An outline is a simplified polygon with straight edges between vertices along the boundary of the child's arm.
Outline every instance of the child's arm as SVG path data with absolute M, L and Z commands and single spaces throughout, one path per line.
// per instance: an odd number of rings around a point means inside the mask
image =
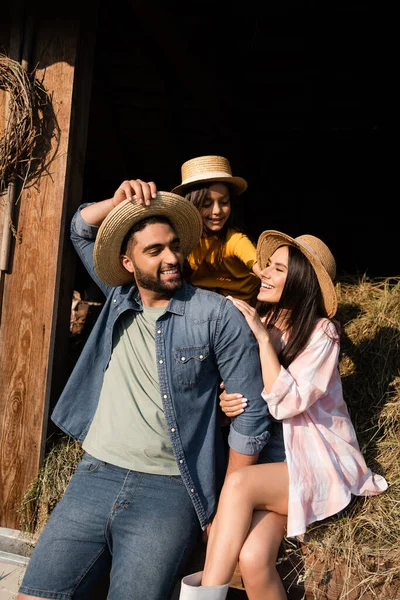
M 250 270 L 257 276 L 261 279 L 261 268 L 257 262 L 252 262 L 256 260 L 256 247 L 252 241 L 244 234 L 237 231 L 231 238 L 233 247 L 231 253 L 244 263 L 247 267 Z
M 252 268 L 252 270 L 256 276 L 257 275 L 261 280 L 261 269 L 258 263 L 259 262 L 255 262 Z

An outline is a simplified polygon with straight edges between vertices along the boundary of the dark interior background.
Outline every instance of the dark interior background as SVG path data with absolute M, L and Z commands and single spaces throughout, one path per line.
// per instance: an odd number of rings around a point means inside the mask
M 84 201 L 95 201 L 110 197 L 123 179 L 138 178 L 155 181 L 159 189 L 170 189 L 179 183 L 181 162 L 202 154 L 220 154 L 229 157 L 234 174 L 245 177 L 250 185 L 240 201 L 241 216 L 255 239 L 265 229 L 279 229 L 293 236 L 309 232 L 322 238 L 331 248 L 337 259 L 339 274 L 365 274 L 372 277 L 400 276 L 397 253 L 398 205 L 397 178 L 397 151 L 394 138 L 394 107 L 392 81 L 396 79 L 394 17 L 385 5 L 351 0 L 340 2 L 296 1 L 252 2 L 159 0 L 130 2 L 126 0 L 112 3 L 100 2 L 97 24 L 97 41 L 84 184 Z

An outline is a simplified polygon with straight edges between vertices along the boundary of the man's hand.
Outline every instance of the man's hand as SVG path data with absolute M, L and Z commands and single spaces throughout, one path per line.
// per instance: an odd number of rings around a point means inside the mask
M 102 201 L 96 202 L 85 207 L 81 211 L 81 215 L 84 220 L 91 225 L 100 226 L 103 221 L 115 207 L 125 200 L 128 200 L 132 202 L 136 201 L 140 204 L 148 206 L 151 204 L 151 199 L 156 197 L 157 190 L 155 182 L 145 182 L 139 179 L 124 180 L 115 192 L 113 197 Z
M 157 191 L 156 185 L 153 181 L 147 182 L 138 179 L 124 180 L 116 190 L 112 199 L 113 208 L 128 198 L 129 201 L 136 200 L 139 204 L 143 204 L 147 206 L 151 205 L 151 199 L 155 199 Z

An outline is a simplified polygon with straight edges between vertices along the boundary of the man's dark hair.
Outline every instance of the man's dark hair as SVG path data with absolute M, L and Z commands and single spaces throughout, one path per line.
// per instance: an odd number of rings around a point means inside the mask
M 121 247 L 121 254 L 126 254 L 128 247 L 130 241 L 135 233 L 143 230 L 147 225 L 159 223 L 170 225 L 173 230 L 175 231 L 174 227 L 170 220 L 166 217 L 162 215 L 154 215 L 143 219 L 134 224 L 128 231 L 125 236 L 122 242 Z

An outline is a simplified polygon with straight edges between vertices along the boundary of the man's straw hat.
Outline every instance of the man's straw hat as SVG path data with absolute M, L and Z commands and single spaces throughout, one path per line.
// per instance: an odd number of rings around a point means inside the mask
M 179 194 L 186 193 L 187 189 L 199 183 L 216 182 L 224 182 L 230 184 L 235 190 L 237 194 L 241 194 L 246 190 L 248 185 L 246 180 L 240 177 L 233 176 L 230 162 L 225 157 L 211 155 L 194 158 L 183 163 L 181 169 L 182 183 L 174 188 L 172 192 Z
M 151 200 L 151 204 L 147 206 L 139 204 L 135 201 L 126 200 L 119 204 L 109 213 L 100 226 L 97 235 L 94 248 L 94 267 L 99 278 L 109 286 L 117 286 L 132 283 L 132 275 L 122 265 L 120 261 L 121 246 L 125 236 L 136 223 L 150 216 L 163 216 L 169 219 L 176 233 L 180 239 L 182 251 L 185 257 L 189 254 L 199 242 L 203 228 L 202 218 L 197 208 L 184 198 L 171 192 L 159 191 L 156 198 Z
M 257 260 L 262 270 L 266 265 L 268 260 L 278 247 L 285 245 L 293 246 L 299 249 L 307 258 L 313 267 L 318 279 L 320 286 L 325 310 L 328 317 L 332 318 L 335 314 L 337 310 L 337 297 L 333 281 L 336 275 L 336 264 L 333 256 L 329 249 L 323 241 L 316 237 L 311 235 L 304 235 L 294 238 L 280 232 L 273 230 L 267 230 L 260 235 L 257 245 Z

